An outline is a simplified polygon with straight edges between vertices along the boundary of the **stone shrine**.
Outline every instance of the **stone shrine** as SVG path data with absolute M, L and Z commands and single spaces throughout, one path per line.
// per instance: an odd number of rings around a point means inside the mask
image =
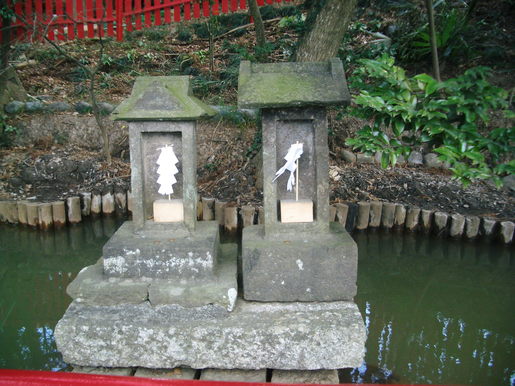
M 264 209 L 265 224 L 244 229 L 242 239 L 243 295 L 245 300 L 266 301 L 327 301 L 352 300 L 356 293 L 357 267 L 357 246 L 341 225 L 329 222 L 329 197 L 327 123 L 325 106 L 337 104 L 348 104 L 350 99 L 340 59 L 333 59 L 325 63 L 285 63 L 263 64 L 243 62 L 240 68 L 238 104 L 240 108 L 260 108 L 262 112 Z M 297 172 L 300 200 L 286 186 L 287 182 L 285 177 L 274 178 L 290 145 L 299 142 L 303 143 L 303 152 L 299 159 Z M 310 211 L 307 221 L 297 214 L 289 213 L 293 211 Z M 300 220 L 294 221 L 284 221 L 285 211 Z M 300 205 L 292 206 L 296 201 Z
M 328 301 L 298 302 L 279 296 L 271 302 L 244 301 L 237 291 L 237 244 L 219 244 L 218 225 L 214 222 L 196 222 L 196 159 L 195 128 L 197 119 L 211 114 L 213 110 L 192 96 L 189 77 L 143 77 L 137 79 L 130 97 L 115 110 L 114 117 L 129 122 L 133 203 L 133 219 L 124 223 L 103 248 L 103 256 L 97 264 L 83 269 L 67 290 L 73 301 L 55 329 L 56 344 L 66 362 L 73 365 L 93 367 L 126 367 L 171 368 L 179 367 L 227 369 L 331 369 L 360 366 L 363 359 L 366 334 L 359 311 L 353 302 L 345 301 L 351 295 L 339 296 L 341 286 L 336 281 L 326 285 L 338 287 L 337 294 L 322 299 L 322 290 L 308 277 L 300 277 L 309 281 L 318 297 L 292 296 L 293 300 L 332 300 Z M 320 170 L 314 169 L 310 183 L 303 174 L 302 183 L 307 185 L 302 197 L 313 200 L 314 221 L 305 229 L 318 230 L 320 238 L 331 231 L 324 221 L 327 185 L 322 174 L 327 168 L 322 165 Z M 324 154 L 313 153 L 313 148 L 319 146 L 316 132 L 312 136 L 313 145 L 306 144 L 307 157 L 301 159 L 302 169 L 306 160 L 315 161 Z M 281 231 L 284 224 L 268 219 L 267 231 L 272 232 L 275 227 Z M 343 244 L 329 239 L 326 248 L 340 248 Z M 316 280 L 325 280 L 326 269 L 322 269 Z M 314 271 L 309 260 L 302 256 L 310 273 Z M 270 266 L 272 280 L 276 280 L 276 267 Z M 285 250 L 279 250 L 278 260 L 285 260 Z M 331 232 L 345 238 L 345 234 L 339 229 Z M 311 113 L 299 110 L 300 117 Z M 258 226 L 255 237 L 262 237 Z M 321 192 L 316 184 L 320 179 L 322 186 Z M 291 257 L 299 254 L 293 247 Z M 271 284 L 259 278 L 265 287 Z M 253 290 L 260 292 L 256 282 Z M 170 164 L 163 169 L 162 162 Z M 294 290 L 289 282 L 290 294 Z

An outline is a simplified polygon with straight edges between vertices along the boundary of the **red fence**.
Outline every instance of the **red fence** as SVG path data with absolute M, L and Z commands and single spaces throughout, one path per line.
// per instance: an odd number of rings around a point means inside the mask
M 16 16 L 9 27 L 11 37 L 17 40 L 30 40 L 45 35 L 51 40 L 68 40 L 109 36 L 116 37 L 119 41 L 123 40 L 124 30 L 131 31 L 180 21 L 238 11 L 247 8 L 246 0 L 7 0 L 7 4 L 14 12 Z M 292 0 L 256 0 L 259 6 L 276 3 L 287 2 Z M 0 18 L 0 40 L 2 37 L 2 22 Z

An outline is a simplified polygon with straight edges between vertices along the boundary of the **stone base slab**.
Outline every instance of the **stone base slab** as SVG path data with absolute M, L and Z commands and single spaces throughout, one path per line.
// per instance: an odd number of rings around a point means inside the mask
M 243 296 L 246 300 L 259 301 L 329 301 L 352 300 L 356 293 L 357 267 L 357 247 L 354 241 L 339 223 L 331 223 L 330 231 L 324 232 L 297 230 L 293 224 L 289 224 L 289 232 L 276 233 L 270 237 L 266 235 L 263 224 L 244 228 L 242 238 L 242 264 Z
M 208 277 L 213 274 L 216 264 L 219 242 L 219 224 L 214 221 L 199 222 L 194 232 L 184 234 L 182 231 L 163 231 L 157 226 L 162 224 L 156 224 L 156 230 L 151 232 L 135 232 L 133 222 L 127 221 L 122 225 L 103 247 L 104 267 L 104 272 L 107 276 L 128 278 L 135 277 L 145 277 L 169 279 L 198 278 Z
M 356 304 L 351 302 L 301 303 L 256 303 L 239 300 L 234 311 L 229 313 L 212 306 L 189 309 L 173 305 L 151 306 L 149 302 L 119 306 L 89 306 L 74 300 L 55 328 L 55 337 L 58 349 L 66 362 L 74 365 L 98 367 L 126 367 L 171 368 L 179 367 L 231 369 L 334 369 L 361 366 L 364 357 L 366 333 L 362 318 Z
M 102 306 L 111 306 L 123 304 L 138 304 L 148 300 L 152 305 L 167 304 L 175 304 L 187 307 L 198 307 L 209 304 L 213 304 L 229 311 L 233 309 L 237 295 L 237 244 L 222 244 L 220 248 L 219 260 L 213 276 L 202 280 L 180 280 L 137 278 L 126 278 L 108 277 L 103 272 L 102 258 L 97 264 L 87 267 L 80 271 L 76 278 L 67 288 L 68 295 L 84 304 Z

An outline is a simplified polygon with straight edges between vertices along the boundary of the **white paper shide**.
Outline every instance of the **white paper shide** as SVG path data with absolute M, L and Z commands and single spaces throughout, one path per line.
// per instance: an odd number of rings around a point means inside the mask
M 296 185 L 295 171 L 297 170 L 298 166 L 298 160 L 303 153 L 303 143 L 298 142 L 291 145 L 285 157 L 284 158 L 286 161 L 285 165 L 278 170 L 273 181 L 277 180 L 286 170 L 290 171 L 290 175 L 287 182 L 287 191 L 292 191 L 294 185 Z
M 173 150 L 173 145 L 167 145 L 164 147 L 160 148 L 161 152 L 158 158 L 157 163 L 158 167 L 157 172 L 159 176 L 157 182 L 160 186 L 158 192 L 159 194 L 168 195 L 168 199 L 170 199 L 173 192 L 173 186 L 177 181 L 175 176 L 178 172 L 177 164 L 179 161 L 175 154 Z

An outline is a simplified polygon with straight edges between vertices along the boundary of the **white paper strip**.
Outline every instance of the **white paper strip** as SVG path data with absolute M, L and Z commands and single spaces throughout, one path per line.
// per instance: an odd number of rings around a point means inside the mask
M 176 165 L 179 161 L 175 154 L 173 150 L 173 145 L 168 147 L 168 145 L 159 149 L 161 152 L 157 161 L 158 167 L 157 172 L 159 176 L 157 182 L 160 186 L 158 193 L 165 195 L 171 195 L 173 192 L 173 186 L 177 181 L 174 175 L 178 173 L 178 169 Z
M 287 191 L 292 191 L 293 187 L 295 184 L 295 171 L 297 167 L 296 161 L 298 160 L 303 153 L 303 143 L 296 143 L 291 145 L 288 151 L 286 156 L 284 158 L 286 161 L 285 165 L 277 171 L 273 182 L 287 170 L 291 171 L 287 183 Z

